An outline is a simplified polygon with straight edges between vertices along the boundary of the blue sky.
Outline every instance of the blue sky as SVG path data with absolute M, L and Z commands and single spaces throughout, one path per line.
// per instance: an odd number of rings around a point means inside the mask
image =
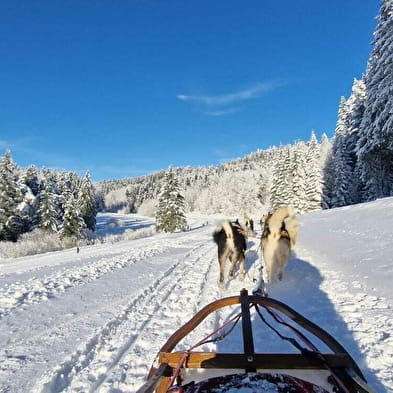
M 332 0 L 326 1 L 296 0 L 250 0 L 246 1 L 224 0 L 47 0 L 1 0 L 0 8 L 0 153 L 10 148 L 14 162 L 23 167 L 33 164 L 42 167 L 91 173 L 93 180 L 113 179 L 139 176 L 173 166 L 200 166 L 215 165 L 271 146 L 309 139 L 312 129 L 319 137 L 325 132 L 330 138 L 334 132 L 340 96 L 349 97 L 353 80 L 364 73 L 371 50 L 379 4 L 378 0 Z

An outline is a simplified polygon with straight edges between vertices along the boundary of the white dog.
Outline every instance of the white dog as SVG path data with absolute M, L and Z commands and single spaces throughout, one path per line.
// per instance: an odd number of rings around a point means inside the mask
M 272 213 L 263 216 L 261 220 L 261 228 L 262 232 L 261 241 L 261 246 L 264 263 L 266 269 L 267 281 L 272 282 L 277 278 L 282 281 L 283 272 L 288 263 L 291 256 L 291 252 L 295 245 L 298 232 L 298 221 L 294 209 L 288 206 L 282 206 Z

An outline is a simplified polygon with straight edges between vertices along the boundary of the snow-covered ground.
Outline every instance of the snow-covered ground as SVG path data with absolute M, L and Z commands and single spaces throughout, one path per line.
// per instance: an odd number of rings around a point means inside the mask
M 183 233 L 157 234 L 148 238 L 84 247 L 77 254 L 75 249 L 0 262 L 0 393 L 106 392 L 115 393 L 135 392 L 143 382 L 157 352 L 171 334 L 205 305 L 223 296 L 238 295 L 241 288 L 254 289 L 260 258 L 258 237 L 249 239 L 246 259 L 247 275 L 242 283 L 235 277 L 222 291 L 217 287 L 218 267 L 215 245 L 211 236 L 217 218 L 194 215 L 187 218 L 192 230 Z M 393 392 L 393 323 L 392 319 L 393 283 L 393 197 L 369 203 L 300 216 L 301 226 L 296 252 L 287 269 L 282 282 L 271 284 L 267 289 L 270 296 L 284 302 L 332 334 L 351 354 L 376 392 Z M 98 228 L 101 234 L 107 231 L 117 234 L 128 228 L 140 229 L 152 225 L 154 221 L 132 215 L 113 215 L 100 215 Z M 214 322 L 209 320 L 182 344 L 186 348 L 206 335 L 213 327 L 227 319 L 229 314 L 222 311 Z M 264 350 L 275 351 L 284 345 L 264 332 L 256 335 L 256 348 L 263 346 Z M 235 332 L 217 346 L 229 352 L 242 351 Z

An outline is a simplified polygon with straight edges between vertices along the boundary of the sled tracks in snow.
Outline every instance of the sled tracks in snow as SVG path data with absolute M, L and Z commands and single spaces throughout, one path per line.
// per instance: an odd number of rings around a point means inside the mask
M 96 333 L 85 345 L 83 350 L 76 351 L 69 360 L 60 365 L 50 377 L 37 388 L 34 392 L 47 393 L 74 392 L 114 392 L 118 393 L 135 391 L 142 384 L 160 346 L 170 335 L 174 328 L 179 327 L 187 320 L 204 304 L 220 296 L 216 283 L 217 267 L 215 248 L 210 242 L 197 247 L 180 258 L 169 267 L 167 271 L 129 303 L 125 309 Z
M 87 284 L 109 273 L 126 267 L 141 259 L 154 256 L 165 251 L 158 243 L 153 245 L 148 249 L 144 249 L 136 250 L 135 254 L 131 256 L 125 255 L 109 258 L 103 258 L 84 266 L 76 266 L 66 269 L 62 268 L 57 272 L 39 279 L 35 277 L 24 282 L 17 282 L 12 284 L 5 288 L 0 288 L 0 320 L 11 312 L 20 307 L 36 303 L 53 298 L 66 291 L 74 287 Z

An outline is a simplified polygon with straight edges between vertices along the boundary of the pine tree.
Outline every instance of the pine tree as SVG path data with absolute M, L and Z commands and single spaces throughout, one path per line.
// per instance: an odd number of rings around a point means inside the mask
M 18 205 L 22 200 L 22 194 L 17 184 L 16 177 L 16 166 L 12 160 L 10 151 L 8 149 L 0 160 L 0 240 L 9 240 L 16 241 L 18 236 L 23 232 L 23 221 L 18 211 Z
M 58 204 L 60 217 L 63 217 L 65 210 L 66 203 L 72 196 L 73 198 L 73 193 L 71 189 L 71 185 L 68 178 L 68 173 L 64 172 L 58 173 L 57 180 L 58 191 L 57 202 Z
M 81 180 L 76 173 L 77 172 L 70 171 L 72 172 L 67 172 L 65 176 L 66 176 L 66 182 L 69 189 L 72 193 L 75 199 L 77 199 L 81 183 Z
M 270 196 L 271 182 L 271 176 L 264 176 L 261 174 L 259 174 L 258 183 L 258 187 L 257 196 L 258 200 L 262 206 L 264 206 L 268 205 Z
M 369 60 L 365 77 L 366 97 L 364 114 L 360 125 L 357 149 L 359 164 L 359 169 L 365 192 L 362 199 L 367 200 L 393 195 L 393 0 L 383 0 L 380 8 L 379 21 L 374 36 L 374 46 Z
M 326 134 L 323 134 L 321 139 L 320 150 L 320 160 L 319 164 L 321 168 L 321 188 L 322 186 L 321 195 L 321 208 L 326 209 L 332 207 L 332 201 L 334 190 L 334 170 L 332 157 L 332 144 Z
M 40 190 L 40 183 L 38 177 L 38 172 L 35 166 L 31 164 L 26 170 L 23 175 L 23 180 L 25 184 L 29 187 L 34 196 L 37 196 Z
M 366 96 L 365 89 L 365 85 L 363 80 L 354 79 L 351 96 L 349 98 L 347 102 L 348 108 L 348 131 L 345 142 L 348 155 L 348 160 L 350 168 L 350 175 L 348 181 L 348 189 L 349 201 L 352 203 L 358 203 L 361 199 L 361 195 L 362 183 L 361 185 L 357 153 L 357 145 L 359 138 L 359 129 L 365 108 L 365 100 Z
M 87 228 L 93 231 L 95 230 L 97 210 L 96 205 L 94 190 L 91 180 L 89 172 L 87 172 L 81 182 L 78 194 L 78 201 L 79 208 Z
M 290 155 L 290 151 L 289 147 L 279 149 L 275 162 L 272 164 L 274 165 L 273 169 L 271 185 L 270 196 L 270 200 L 271 208 L 275 209 L 282 205 L 287 204 L 288 200 L 291 197 L 285 192 L 288 191 L 289 164 L 291 159 Z
M 49 179 L 45 178 L 42 185 L 43 189 L 39 195 L 39 206 L 38 210 L 39 220 L 39 227 L 45 230 L 49 231 L 56 232 L 58 223 L 57 220 L 57 208 L 56 199 L 55 195 L 52 190 L 52 183 Z
M 83 237 L 85 228 L 86 227 L 81 213 L 78 208 L 77 203 L 72 194 L 66 202 L 65 209 L 63 218 L 63 222 L 60 229 L 60 235 L 61 239 L 69 240 L 72 244 L 77 244 L 78 241 Z
M 341 97 L 335 134 L 333 142 L 332 153 L 332 158 L 334 162 L 334 194 L 332 198 L 332 203 L 335 207 L 348 205 L 353 202 L 350 200 L 348 186 L 351 173 L 350 161 L 346 143 L 348 132 L 348 118 L 349 120 L 347 102 L 344 97 Z
M 38 223 L 38 197 L 40 190 L 40 185 L 37 172 L 35 167 L 32 166 L 20 172 L 20 176 L 17 182 L 17 185 L 21 192 L 23 200 L 18 206 L 18 211 L 23 221 L 23 232 L 26 232 L 32 230 L 37 227 Z
M 293 207 L 299 212 L 303 212 L 307 210 L 306 189 L 305 155 L 306 147 L 304 142 L 297 142 L 291 150 L 290 171 L 290 176 L 287 188 L 288 192 L 290 193 L 290 197 L 286 198 L 285 204 Z
M 344 138 L 340 135 L 336 135 L 333 146 L 334 162 L 334 193 L 332 199 L 332 204 L 334 207 L 338 207 L 347 205 L 351 202 L 348 198 L 348 189 L 349 173 L 348 168 L 346 147 Z
M 328 209 L 334 207 L 335 185 L 335 168 L 334 161 L 332 157 L 332 150 L 327 154 L 327 155 L 324 167 L 323 168 L 323 172 L 322 198 L 321 205 L 323 209 Z
M 173 232 L 179 230 L 184 231 L 187 225 L 184 210 L 184 197 L 180 194 L 178 181 L 171 166 L 166 173 L 163 189 L 159 197 L 158 207 L 156 215 L 156 231 Z
M 318 142 L 316 137 L 314 131 L 312 131 L 310 141 L 308 142 L 307 149 L 305 155 L 305 194 L 306 198 L 305 205 L 305 211 L 310 211 L 317 210 L 321 208 L 321 200 L 322 188 L 321 184 L 322 180 L 321 178 L 320 155 L 320 150 Z
M 326 161 L 331 152 L 332 145 L 331 142 L 325 133 L 323 133 L 321 138 L 320 147 L 320 159 L 319 164 L 323 171 L 323 169 L 326 163 Z

